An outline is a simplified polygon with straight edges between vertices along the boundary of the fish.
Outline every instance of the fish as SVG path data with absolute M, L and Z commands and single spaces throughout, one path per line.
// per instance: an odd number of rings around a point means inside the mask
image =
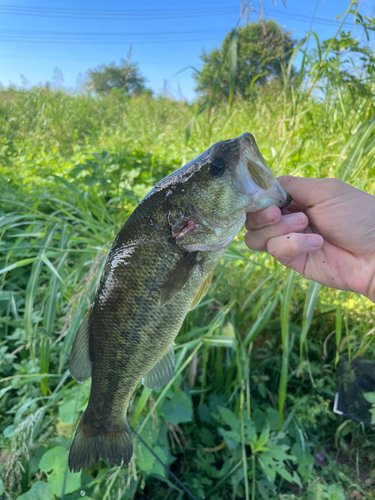
M 239 137 L 215 143 L 196 158 L 161 180 L 140 202 L 116 237 L 108 256 L 93 302 L 79 327 L 72 347 L 69 364 L 70 373 L 79 384 L 91 377 L 91 389 L 87 407 L 80 421 L 70 448 L 68 462 L 70 471 L 85 470 L 101 459 L 112 464 L 126 466 L 132 457 L 133 449 L 127 417 L 129 402 L 140 381 L 150 390 L 166 385 L 174 377 L 174 342 L 186 315 L 203 297 L 211 284 L 214 271 L 227 248 L 244 224 L 247 212 L 260 210 L 272 205 L 287 206 L 292 200 L 275 178 L 262 156 L 252 135 L 246 131 Z

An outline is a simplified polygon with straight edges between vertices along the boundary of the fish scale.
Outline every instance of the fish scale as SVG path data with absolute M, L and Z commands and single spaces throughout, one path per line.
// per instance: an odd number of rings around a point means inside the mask
M 94 301 L 75 338 L 70 359 L 70 372 L 80 383 L 91 375 L 92 383 L 88 405 L 78 426 L 69 454 L 69 468 L 75 471 L 87 468 L 101 458 L 116 465 L 127 464 L 132 456 L 132 445 L 126 415 L 130 400 L 140 380 L 151 389 L 160 386 L 172 379 L 174 371 L 173 343 L 189 310 L 201 299 L 211 282 L 211 276 L 229 244 L 243 224 L 246 211 L 255 210 L 274 204 L 285 206 L 290 200 L 272 174 L 258 150 L 253 136 L 247 133 L 235 139 L 216 143 L 194 160 L 164 179 L 142 200 L 115 239 L 106 263 Z

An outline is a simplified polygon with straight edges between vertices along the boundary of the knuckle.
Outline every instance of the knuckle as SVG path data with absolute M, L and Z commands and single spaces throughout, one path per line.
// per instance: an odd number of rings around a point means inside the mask
M 298 251 L 298 243 L 296 237 L 296 235 L 292 234 L 289 234 L 285 235 L 286 242 L 285 244 L 288 256 L 291 256 L 297 253 Z
M 264 246 L 264 241 L 254 236 L 253 232 L 249 232 L 245 234 L 245 243 L 251 250 L 260 251 L 264 249 L 265 245 Z
M 280 250 L 281 250 L 279 245 L 275 244 L 275 239 L 272 238 L 267 242 L 266 247 L 268 253 L 277 259 L 279 259 Z
M 283 175 L 277 178 L 277 179 L 281 185 L 285 188 L 288 184 L 294 180 L 294 177 L 290 175 Z
M 256 229 L 258 226 L 257 220 L 257 216 L 254 214 L 252 214 L 248 213 L 247 216 L 245 224 L 245 226 L 247 230 Z
M 284 259 L 293 257 L 297 252 L 298 246 L 296 241 L 292 234 L 287 234 L 275 238 L 271 238 L 267 243 L 267 251 L 273 256 L 278 259 Z
M 344 182 L 338 179 L 331 178 L 327 178 L 325 179 L 324 180 L 325 184 L 328 189 L 334 191 L 341 191 L 342 189 L 345 184 Z
M 258 228 L 263 226 L 267 223 L 266 210 L 262 210 L 255 213 L 253 219 L 254 223 Z

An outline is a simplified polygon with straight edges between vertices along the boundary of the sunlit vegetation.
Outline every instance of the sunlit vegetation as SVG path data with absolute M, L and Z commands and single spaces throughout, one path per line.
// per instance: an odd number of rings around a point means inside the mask
M 374 53 L 359 46 L 347 33 L 317 46 L 315 38 L 297 46 L 288 64 L 282 68 L 282 85 L 251 89 L 257 95 L 249 101 L 235 94 L 231 106 L 207 96 L 192 104 L 144 95 L 128 97 L 117 89 L 104 96 L 74 95 L 37 88 L 21 92 L 7 90 L 0 92 L 0 366 L 1 494 L 3 499 L 75 500 L 82 497 L 89 499 L 180 499 L 188 497 L 134 435 L 135 457 L 128 468 L 118 468 L 102 462 L 81 473 L 67 473 L 67 451 L 76 424 L 87 402 L 90 381 L 79 386 L 69 375 L 67 359 L 75 332 L 92 299 L 110 244 L 139 200 L 159 180 L 215 142 L 252 131 L 265 158 L 275 174 L 340 178 L 373 194 L 374 190 Z M 129 409 L 130 424 L 197 499 L 375 499 L 374 480 L 375 433 L 371 428 L 334 414 L 335 374 L 340 356 L 375 358 L 373 304 L 359 296 L 322 287 L 283 268 L 267 254 L 249 252 L 240 233 L 217 268 L 212 288 L 198 307 L 189 313 L 176 342 L 176 376 L 167 387 L 151 392 L 140 385 Z M 296 77 L 291 63 L 299 50 L 303 62 Z M 353 55 L 354 68 L 347 55 Z

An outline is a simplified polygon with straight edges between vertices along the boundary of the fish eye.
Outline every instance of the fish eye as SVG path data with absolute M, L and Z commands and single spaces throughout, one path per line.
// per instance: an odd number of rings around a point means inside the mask
M 215 177 L 219 177 L 219 176 L 223 175 L 226 169 L 226 166 L 223 160 L 219 158 L 215 158 L 209 163 L 209 167 L 211 175 Z

